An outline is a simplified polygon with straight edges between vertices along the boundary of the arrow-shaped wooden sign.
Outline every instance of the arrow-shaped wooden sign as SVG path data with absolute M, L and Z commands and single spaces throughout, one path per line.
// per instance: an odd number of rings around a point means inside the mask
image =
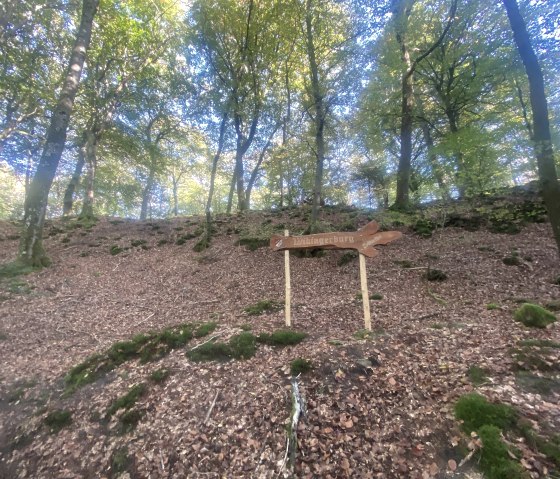
M 373 221 L 355 232 L 337 232 L 316 234 L 300 236 L 288 236 L 272 235 L 270 242 L 270 247 L 275 251 L 295 249 L 355 249 L 360 253 L 368 257 L 375 257 L 379 252 L 373 247 L 376 245 L 385 245 L 401 237 L 402 233 L 398 231 L 392 231 L 378 232 L 379 226 L 377 222 Z

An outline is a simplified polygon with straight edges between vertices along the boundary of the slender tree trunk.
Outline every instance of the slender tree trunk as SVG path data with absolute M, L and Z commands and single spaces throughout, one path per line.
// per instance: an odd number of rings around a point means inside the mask
M 25 263 L 37 266 L 45 265 L 49 262 L 42 244 L 43 229 L 49 193 L 65 145 L 68 127 L 87 51 L 90 43 L 93 22 L 100 0 L 83 0 L 80 27 L 79 25 L 76 41 L 73 47 L 64 84 L 61 92 L 48 129 L 44 148 L 35 174 L 26 197 L 22 239 L 19 248 L 19 258 Z
M 142 199 L 140 216 L 140 220 L 146 220 L 148 213 L 148 209 L 150 204 L 153 186 L 154 186 L 155 174 L 153 167 L 151 167 L 147 181 L 142 194 Z
M 205 211 L 206 217 L 206 229 L 207 241 L 210 241 L 212 229 L 212 204 L 215 186 L 215 181 L 218 163 L 222 153 L 225 141 L 225 136 L 229 112 L 229 104 L 222 117 L 218 142 L 218 147 L 212 161 L 210 182 Z M 230 206 L 228 202 L 228 209 Z
M 90 131 L 89 130 L 86 134 L 85 154 L 87 169 L 84 198 L 82 206 L 82 210 L 79 216 L 84 219 L 90 219 L 94 218 L 94 213 L 93 209 L 94 201 L 94 187 L 97 165 L 97 150 L 98 138 L 96 134 Z
M 232 209 L 233 205 L 233 198 L 235 190 L 236 182 L 236 169 L 234 168 L 231 181 L 230 183 L 230 187 L 228 195 L 228 199 L 226 211 L 227 214 L 231 214 Z
M 514 40 L 524 65 L 529 82 L 530 98 L 533 120 L 534 147 L 542 193 L 554 234 L 560 256 L 560 189 L 554 157 L 550 128 L 547 102 L 542 71 L 537 57 L 531 44 L 530 38 L 523 18 L 519 10 L 516 0 L 503 0 L 513 33 Z
M 315 171 L 312 210 L 310 221 L 309 230 L 312 233 L 316 228 L 321 201 L 325 152 L 324 128 L 326 119 L 326 108 L 324 102 L 324 96 L 319 79 L 319 73 L 315 49 L 313 27 L 313 0 L 306 0 L 306 45 L 310 71 L 314 116 L 316 160 Z
M 423 135 L 427 150 L 428 161 L 433 174 L 435 178 L 443 200 L 446 201 L 450 198 L 449 192 L 444 180 L 442 171 L 434 149 L 434 143 L 430 128 L 430 126 L 426 120 L 421 120 L 421 126 Z
M 78 159 L 76 163 L 74 171 L 70 181 L 66 188 L 63 200 L 63 216 L 68 216 L 72 213 L 73 207 L 74 195 L 79 184 L 82 174 L 83 168 L 85 164 L 85 159 L 86 155 L 85 148 L 85 144 L 81 144 L 78 149 Z
M 238 141 L 238 145 L 236 151 L 235 168 L 236 188 L 238 204 L 238 213 L 247 209 L 245 201 L 244 176 L 243 154 Z
M 264 147 L 261 151 L 258 159 L 247 184 L 245 202 L 247 209 L 250 209 L 250 199 L 252 190 L 257 179 L 257 177 L 267 152 L 271 146 L 272 140 L 277 131 L 280 126 L 280 123 L 278 123 L 270 134 Z
M 173 214 L 176 218 L 178 215 L 178 184 L 179 180 L 174 178 L 173 179 Z

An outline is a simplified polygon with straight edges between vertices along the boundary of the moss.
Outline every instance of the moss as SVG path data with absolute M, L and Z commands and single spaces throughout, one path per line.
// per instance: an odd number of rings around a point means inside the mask
M 132 459 L 129 455 L 128 450 L 126 446 L 114 450 L 110 460 L 111 468 L 111 478 L 116 479 L 131 468 L 133 463 Z
M 161 246 L 165 245 L 169 243 L 169 241 L 165 239 L 162 239 L 157 242 L 157 246 Z
M 508 429 L 515 425 L 517 417 L 516 411 L 510 406 L 503 404 L 494 404 L 489 402 L 481 395 L 475 393 L 471 393 L 462 396 L 455 405 L 455 414 L 457 418 L 463 421 L 463 429 L 468 434 L 473 431 L 477 431 L 484 426 L 494 426 L 503 429 Z
M 57 433 L 64 428 L 68 426 L 72 423 L 72 415 L 70 411 L 66 410 L 55 410 L 48 414 L 44 420 L 44 424 L 48 427 L 50 433 L 53 434 Z
M 109 417 L 116 413 L 120 409 L 124 409 L 128 410 L 134 406 L 140 397 L 141 397 L 146 393 L 147 389 L 145 383 L 141 383 L 131 387 L 126 394 L 116 399 L 107 410 L 106 416 Z
M 235 359 L 248 359 L 254 356 L 256 352 L 256 337 L 252 333 L 248 332 L 243 332 L 239 334 L 232 337 L 229 342 L 230 354 Z
M 131 409 L 124 412 L 119 419 L 119 434 L 127 434 L 133 431 L 144 415 L 143 411 L 135 409 Z
M 515 311 L 514 316 L 515 321 L 520 322 L 528 327 L 544 328 L 549 325 L 557 321 L 555 315 L 549 311 L 537 305 L 529 303 L 525 303 Z
M 198 338 L 206 336 L 213 332 L 217 327 L 218 323 L 216 322 L 206 322 L 197 327 L 194 332 L 194 337 Z
M 484 472 L 487 479 L 522 479 L 526 477 L 518 463 L 510 457 L 510 452 L 507 446 L 501 439 L 501 432 L 498 427 L 490 425 L 483 425 L 478 432 L 482 445 L 479 459 L 480 469 Z
M 195 349 L 188 351 L 186 354 L 189 359 L 193 361 L 227 361 L 231 359 L 231 351 L 229 346 L 227 343 L 219 342 L 209 342 L 201 345 Z
M 158 333 L 138 334 L 128 341 L 120 341 L 114 344 L 104 354 L 97 354 L 88 358 L 82 363 L 71 369 L 65 378 L 67 396 L 84 385 L 95 381 L 103 375 L 129 360 L 138 359 L 143 363 L 159 359 L 168 354 L 174 349 L 184 346 L 193 336 L 193 330 L 197 326 L 188 323 L 165 329 Z
M 383 295 L 379 293 L 374 293 L 369 296 L 370 301 L 371 300 L 375 300 L 378 301 L 383 299 Z
M 433 323 L 431 326 L 433 329 L 440 330 L 444 328 L 444 325 L 441 323 Z
M 0 265 L 0 279 L 13 278 L 22 275 L 26 275 L 42 269 L 37 267 L 31 266 L 20 260 L 16 260 L 5 264 Z
M 282 309 L 282 303 L 274 300 L 270 300 L 261 300 L 254 304 L 246 307 L 244 310 L 248 315 L 260 315 L 266 312 L 274 312 L 278 311 Z
M 554 369 L 556 363 L 550 361 L 545 357 L 546 353 L 546 349 L 543 351 L 529 347 L 522 347 L 521 349 L 512 349 L 512 356 L 515 362 L 515 369 L 519 370 L 534 371 L 550 371 Z
M 520 259 L 518 255 L 512 253 L 510 256 L 507 256 L 502 259 L 502 261 L 505 265 L 510 266 L 518 266 L 522 264 L 522 260 Z
M 486 382 L 488 378 L 486 369 L 474 365 L 469 367 L 467 371 L 467 375 L 472 384 L 476 386 L 482 385 Z
M 193 247 L 193 251 L 197 252 L 201 252 L 210 247 L 210 239 L 206 236 L 205 236 L 199 240 Z
M 354 251 L 348 251 L 341 255 L 337 262 L 338 267 L 339 266 L 343 266 L 354 261 L 354 260 L 358 258 L 358 253 Z
M 149 376 L 151 381 L 155 383 L 162 383 L 170 376 L 171 372 L 170 370 L 165 368 L 161 368 L 152 372 Z
M 428 281 L 443 281 L 447 279 L 447 274 L 444 272 L 440 270 L 436 269 L 428 269 L 424 276 Z
M 145 240 L 139 239 L 135 239 L 137 240 L 131 240 L 131 246 L 134 247 L 141 247 L 145 245 L 146 245 L 147 241 Z
M 265 247 L 269 245 L 270 240 L 269 238 L 255 237 L 242 237 L 237 241 L 237 245 L 244 246 L 250 251 L 254 251 L 260 248 Z
M 244 331 L 251 331 L 253 329 L 252 325 L 248 323 L 243 323 L 245 324 L 240 325 L 240 329 Z
M 489 310 L 494 310 L 499 309 L 499 305 L 495 303 L 489 303 L 486 305 L 486 309 Z
M 437 225 L 433 222 L 427 219 L 418 219 L 412 228 L 414 232 L 422 237 L 427 238 L 431 237 Z
M 554 463 L 556 467 L 560 467 L 560 435 L 557 434 L 549 438 L 540 435 L 536 433 L 528 422 L 519 420 L 518 427 L 521 433 L 525 438 L 529 446 L 535 449 L 546 456 L 550 460 Z
M 114 256 L 115 255 L 117 255 L 123 252 L 125 250 L 117 245 L 114 245 L 110 247 L 110 254 Z
M 312 370 L 313 366 L 312 362 L 306 359 L 302 358 L 297 358 L 290 362 L 290 371 L 293 376 L 296 376 L 300 374 L 303 374 Z
M 271 333 L 263 333 L 258 336 L 257 341 L 266 344 L 276 346 L 283 346 L 294 345 L 298 344 L 302 341 L 307 337 L 306 333 L 289 330 L 277 330 Z
M 540 347 L 547 348 L 560 349 L 560 343 L 552 340 L 540 339 L 529 339 L 527 340 L 522 340 L 517 343 L 521 346 L 530 347 Z

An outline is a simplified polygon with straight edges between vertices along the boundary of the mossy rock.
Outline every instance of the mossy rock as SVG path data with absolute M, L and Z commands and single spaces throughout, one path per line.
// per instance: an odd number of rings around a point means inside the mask
M 504 404 L 495 404 L 488 402 L 486 398 L 476 393 L 471 393 L 462 396 L 455 405 L 455 414 L 458 419 L 463 421 L 463 429 L 468 435 L 473 431 L 477 431 L 484 426 L 494 426 L 503 429 L 509 429 L 515 425 L 517 418 L 517 413 L 512 407 Z
M 277 330 L 271 333 L 261 333 L 257 338 L 257 342 L 265 344 L 275 346 L 287 346 L 299 344 L 302 341 L 307 337 L 306 333 L 296 331 L 288 330 Z
M 72 413 L 67 410 L 56 410 L 49 413 L 44 420 L 44 424 L 46 425 L 49 430 L 50 434 L 55 434 L 72 423 Z
M 529 303 L 525 303 L 515 311 L 514 316 L 515 321 L 520 322 L 528 327 L 545 328 L 549 325 L 557 321 L 557 319 L 555 315 L 541 306 Z

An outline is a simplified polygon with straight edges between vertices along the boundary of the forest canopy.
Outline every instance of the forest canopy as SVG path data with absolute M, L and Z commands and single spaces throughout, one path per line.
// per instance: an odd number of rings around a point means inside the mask
M 433 0 L 400 0 L 373 2 L 358 0 L 195 0 L 191 2 L 130 0 L 102 0 L 94 12 L 90 41 L 76 91 L 64 146 L 48 196 L 47 216 L 73 215 L 147 218 L 287 207 L 311 201 L 375 208 L 399 203 L 403 206 L 487 193 L 499 188 L 526 183 L 537 178 L 533 120 L 528 79 L 502 2 Z M 24 201 L 44 152 L 51 120 L 56 115 L 65 73 L 89 2 L 26 0 L 1 5 L 0 56 L 0 218 L 21 219 L 24 214 Z M 519 7 L 544 76 L 554 151 L 558 165 L 560 102 L 560 7 L 557 1 L 519 1 Z

